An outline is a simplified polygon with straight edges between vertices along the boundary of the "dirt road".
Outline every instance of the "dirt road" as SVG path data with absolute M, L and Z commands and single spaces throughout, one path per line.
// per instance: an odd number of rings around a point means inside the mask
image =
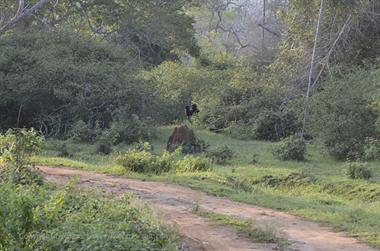
M 377 250 L 350 237 L 343 233 L 334 231 L 326 227 L 322 227 L 317 224 L 303 220 L 298 217 L 274 210 L 237 202 L 223 198 L 212 196 L 202 192 L 179 186 L 160 182 L 143 181 L 130 179 L 68 168 L 58 167 L 39 167 L 45 174 L 47 180 L 61 185 L 65 184 L 74 176 L 79 176 L 79 186 L 96 188 L 117 193 L 131 192 L 137 197 L 151 206 L 156 213 L 161 216 L 164 222 L 175 226 L 180 235 L 184 237 L 185 248 L 192 250 L 260 250 L 264 251 L 271 250 L 276 250 L 276 245 L 270 244 L 254 243 L 246 237 L 229 228 L 214 224 L 208 220 L 193 214 L 192 210 L 196 204 L 203 209 L 227 215 L 237 216 L 246 219 L 251 219 L 258 224 L 278 229 L 291 243 L 289 250 L 310 251 L 373 251 Z

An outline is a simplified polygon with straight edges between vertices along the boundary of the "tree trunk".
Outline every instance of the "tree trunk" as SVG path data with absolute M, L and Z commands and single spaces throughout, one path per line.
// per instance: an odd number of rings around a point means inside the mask
M 316 51 L 320 32 L 321 25 L 324 13 L 324 0 L 321 0 L 320 3 L 319 18 L 318 16 L 317 26 L 315 34 L 314 45 L 311 59 L 309 76 L 308 81 L 307 92 L 306 90 L 304 105 L 303 118 L 303 122 L 301 134 L 301 137 L 303 140 L 304 136 L 305 130 L 308 113 L 308 105 L 310 94 L 310 92 L 313 81 L 314 64 L 316 55 Z

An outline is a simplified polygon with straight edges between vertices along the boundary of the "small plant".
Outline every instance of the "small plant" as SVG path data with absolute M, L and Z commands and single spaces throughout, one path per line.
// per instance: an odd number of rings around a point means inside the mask
M 349 178 L 354 179 L 362 179 L 369 180 L 372 176 L 372 172 L 370 171 L 365 163 L 355 162 L 349 162 L 345 164 L 346 174 Z
M 225 164 L 235 156 L 235 153 L 226 145 L 219 147 L 206 153 L 206 157 L 210 158 L 214 163 L 219 164 Z
M 291 136 L 287 138 L 286 138 L 280 142 L 274 147 L 273 152 L 272 152 L 275 157 L 281 160 L 294 160 L 301 161 L 305 160 L 306 148 L 306 144 L 304 140 L 299 138 L 294 135 Z
M 189 156 L 185 156 L 184 158 L 177 161 L 176 164 L 176 171 L 179 172 L 191 172 L 204 171 L 208 171 L 212 170 L 212 163 L 210 159 L 203 157 Z
M 44 137 L 39 135 L 34 129 L 27 130 L 25 129 L 9 129 L 4 135 L 0 134 L 0 181 L 4 181 L 8 180 L 17 184 L 31 184 L 33 183 L 42 184 L 42 177 L 34 166 L 30 163 L 30 158 L 32 155 L 40 152 L 44 144 Z

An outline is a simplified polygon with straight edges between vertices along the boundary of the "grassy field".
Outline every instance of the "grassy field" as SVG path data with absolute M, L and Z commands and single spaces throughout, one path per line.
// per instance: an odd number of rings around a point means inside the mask
M 59 153 L 58 149 L 62 142 L 56 141 L 48 141 L 46 149 L 41 156 L 34 157 L 34 161 L 40 164 L 68 166 L 142 179 L 150 179 L 170 182 L 184 185 L 220 196 L 224 196 L 235 200 L 268 207 L 288 212 L 332 227 L 338 230 L 343 230 L 375 246 L 380 247 L 380 163 L 375 161 L 368 164 L 374 175 L 369 181 L 348 179 L 344 173 L 343 162 L 338 162 L 330 158 L 319 145 L 308 145 L 308 153 L 307 160 L 303 162 L 287 161 L 281 161 L 274 158 L 271 153 L 273 143 L 254 141 L 245 141 L 234 139 L 222 134 L 216 134 L 202 130 L 196 130 L 197 136 L 209 143 L 211 148 L 226 145 L 236 152 L 237 156 L 227 165 L 222 166 L 217 165 L 212 172 L 192 173 L 184 173 L 180 174 L 170 173 L 159 176 L 143 175 L 125 171 L 123 167 L 115 165 L 111 156 L 96 154 L 96 146 L 91 145 L 68 143 L 67 147 L 73 155 L 68 158 L 57 157 Z M 158 136 L 152 143 L 156 154 L 163 152 L 173 127 L 159 128 Z M 121 145 L 113 149 L 117 151 L 126 151 L 129 146 Z

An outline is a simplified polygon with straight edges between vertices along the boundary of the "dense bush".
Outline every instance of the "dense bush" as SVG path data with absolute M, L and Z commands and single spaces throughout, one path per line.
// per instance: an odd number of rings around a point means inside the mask
M 152 216 L 152 212 L 147 208 L 135 204 L 129 195 L 118 197 L 110 197 L 104 198 L 96 194 L 79 192 L 70 187 L 53 193 L 42 186 L 17 186 L 10 183 L 0 184 L 0 250 L 121 250 L 161 250 L 174 249 L 175 236 L 162 227 Z
M 188 155 L 190 156 L 185 156 L 184 158 L 177 161 L 175 165 L 176 171 L 179 172 L 191 172 L 204 171 L 208 171 L 212 170 L 212 164 L 210 159 L 203 157 L 198 156 L 194 156 Z
M 234 151 L 230 149 L 227 145 L 224 145 L 211 150 L 206 153 L 206 157 L 210 158 L 214 163 L 219 164 L 225 164 L 235 156 L 235 155 Z
M 0 129 L 7 129 L 11 127 L 28 127 L 32 126 L 41 130 L 46 136 L 67 137 L 70 133 L 82 141 L 93 142 L 98 134 L 96 130 L 96 120 L 100 128 L 109 128 L 111 122 L 120 121 L 121 132 L 129 136 L 122 139 L 128 141 L 130 137 L 140 137 L 141 133 L 136 133 L 136 128 L 142 127 L 136 124 L 132 114 L 137 114 L 142 121 L 155 111 L 148 109 L 142 110 L 142 99 L 148 104 L 156 104 L 151 95 L 147 95 L 145 91 L 153 89 L 146 85 L 138 78 L 139 68 L 129 50 L 106 41 L 101 42 L 83 34 L 76 34 L 72 32 L 33 30 L 2 37 L 0 44 L 0 85 L 3 89 L 0 93 Z M 119 110 L 123 110 L 124 122 L 116 115 Z M 125 127 L 131 125 L 130 129 Z M 126 125 L 125 121 L 130 122 Z
M 262 111 L 256 119 L 254 123 L 254 128 L 253 130 L 254 138 L 258 140 L 264 140 L 277 141 L 281 139 L 289 136 L 297 132 L 298 129 L 300 128 L 296 117 L 293 113 L 280 112 L 266 111 Z
M 157 156 L 148 151 L 144 150 L 139 150 L 133 149 L 128 151 L 128 152 L 124 154 L 120 153 L 116 156 L 115 161 L 119 164 L 131 171 L 141 173 L 149 173 L 160 174 L 163 172 L 167 172 L 171 170 L 173 166 L 173 164 L 170 153 L 165 152 L 162 156 Z
M 73 124 L 69 133 L 69 136 L 74 140 L 80 142 L 94 142 L 96 139 L 101 133 L 101 128 L 100 128 L 98 123 L 95 123 L 95 125 L 91 125 L 86 123 L 82 120 L 79 120 Z
M 338 159 L 360 159 L 363 155 L 363 151 L 365 147 L 367 138 L 376 138 L 379 134 L 379 129 L 376 124 L 379 118 L 379 114 L 380 109 L 377 104 L 380 79 L 380 70 L 368 71 L 356 71 L 356 72 L 341 79 L 329 79 L 324 86 L 324 90 L 317 94 L 313 98 L 313 112 L 314 118 L 311 125 L 314 129 L 315 133 L 320 136 L 330 154 Z
M 366 161 L 376 160 L 380 160 L 380 140 L 370 138 L 366 140 L 363 151 L 363 159 L 368 160 Z
M 345 164 L 346 174 L 349 178 L 354 179 L 365 179 L 367 180 L 371 178 L 372 176 L 372 172 L 368 168 L 365 163 L 355 162 L 349 162 Z
M 304 140 L 294 135 L 291 136 L 287 138 L 286 138 L 280 142 L 274 147 L 273 151 L 273 155 L 281 160 L 296 160 L 301 161 L 305 160 L 306 148 L 306 144 Z
M 44 144 L 44 137 L 41 136 L 33 129 L 28 130 L 24 129 L 10 129 L 4 134 L 0 134 L 0 182 L 8 181 L 19 184 L 31 184 L 33 183 L 42 184 L 42 178 L 37 169 L 30 162 L 30 158 L 32 155 L 40 152 Z
M 130 143 L 138 142 L 140 140 L 148 140 L 154 138 L 156 133 L 153 121 L 149 119 L 141 120 L 138 115 L 133 114 L 132 116 L 128 116 L 128 114 L 122 113 L 117 116 L 117 118 L 111 125 L 110 129 L 113 133 L 118 135 L 117 142 L 121 142 Z

